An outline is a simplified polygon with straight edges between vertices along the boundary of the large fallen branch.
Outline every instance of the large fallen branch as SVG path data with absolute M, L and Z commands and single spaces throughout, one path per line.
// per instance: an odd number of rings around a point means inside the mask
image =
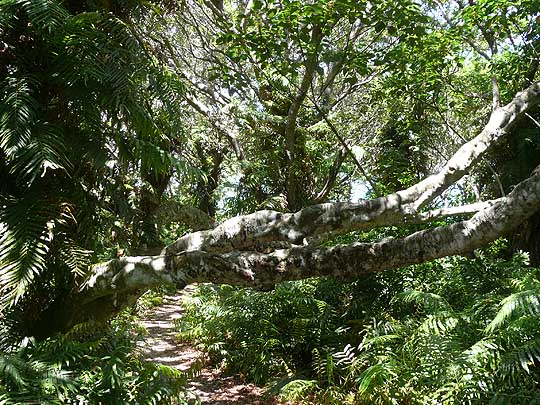
M 363 274 L 404 266 L 446 256 L 467 253 L 501 236 L 521 223 L 540 208 L 540 170 L 538 169 L 527 179 L 518 184 L 510 194 L 497 200 L 463 206 L 419 212 L 420 208 L 439 195 L 468 171 L 491 146 L 505 136 L 519 117 L 540 101 L 540 84 L 536 83 L 520 93 L 507 105 L 494 111 L 484 130 L 471 141 L 461 147 L 439 172 L 410 188 L 387 196 L 355 203 L 334 203 L 311 206 L 294 213 L 286 214 L 268 210 L 233 218 L 212 229 L 188 234 L 164 249 L 159 256 L 127 257 L 96 265 L 91 276 L 74 302 L 79 309 L 71 311 L 72 322 L 122 306 L 130 296 L 136 296 L 142 291 L 161 284 L 172 284 L 180 288 L 191 282 L 211 282 L 247 286 L 258 289 L 269 289 L 279 282 L 317 276 L 331 276 L 346 280 L 353 280 Z M 452 224 L 418 232 L 403 238 L 331 247 L 309 246 L 306 241 L 321 235 L 393 225 L 431 221 L 455 215 L 474 215 L 469 219 Z M 286 244 L 289 248 L 268 252 L 268 247 L 276 243 Z
M 260 289 L 268 289 L 282 281 L 295 280 L 316 276 L 331 276 L 345 280 L 352 280 L 364 274 L 422 262 L 446 256 L 466 253 L 496 239 L 525 220 L 540 208 L 540 170 L 536 170 L 531 177 L 519 183 L 511 193 L 497 200 L 468 220 L 417 232 L 404 238 L 384 240 L 372 243 L 359 243 L 329 247 L 298 246 L 266 254 L 255 251 L 222 253 L 200 251 L 186 251 L 163 256 L 126 257 L 98 265 L 86 286 L 90 299 L 114 293 L 126 293 L 163 284 L 173 284 L 181 287 L 193 282 L 211 282 L 245 286 Z
M 222 252 L 251 249 L 256 250 L 264 249 L 269 242 L 284 241 L 293 244 L 303 244 L 306 239 L 323 234 L 371 229 L 376 227 L 400 224 L 404 222 L 415 223 L 428 221 L 425 214 L 419 213 L 419 209 L 438 196 L 467 173 L 487 150 L 503 138 L 522 115 L 540 102 L 540 83 L 535 83 L 525 90 L 517 94 L 509 104 L 496 110 L 492 113 L 488 123 L 481 133 L 463 146 L 456 152 L 437 174 L 432 175 L 408 189 L 382 197 L 357 203 L 331 203 L 314 205 L 290 214 L 267 210 L 231 219 L 211 230 L 188 234 L 166 248 L 162 254 L 173 254 L 184 251 L 199 250 Z M 429 215 L 431 220 L 438 219 L 433 215 Z M 455 215 L 459 213 L 459 208 L 455 208 Z M 441 212 L 441 217 L 448 216 Z

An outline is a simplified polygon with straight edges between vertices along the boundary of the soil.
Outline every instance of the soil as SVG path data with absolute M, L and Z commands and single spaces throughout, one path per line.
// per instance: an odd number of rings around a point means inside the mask
M 265 398 L 263 389 L 252 384 L 243 383 L 240 376 L 229 376 L 224 374 L 219 370 L 209 366 L 204 353 L 189 344 L 178 342 L 175 337 L 174 321 L 182 316 L 182 301 L 192 293 L 195 287 L 189 285 L 186 289 L 174 295 L 165 296 L 162 305 L 153 308 L 144 315 L 140 322 L 146 329 L 148 333 L 140 344 L 141 349 L 146 360 L 175 368 L 182 371 L 186 371 L 192 368 L 203 367 L 190 382 L 188 387 L 188 391 L 194 403 L 197 403 L 197 397 L 201 404 L 226 405 L 236 404 L 257 405 L 267 405 L 276 403 L 271 399 Z

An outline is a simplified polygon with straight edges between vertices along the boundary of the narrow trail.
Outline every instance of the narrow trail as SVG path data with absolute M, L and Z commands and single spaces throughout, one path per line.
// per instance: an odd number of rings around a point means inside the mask
M 182 316 L 181 302 L 192 293 L 195 287 L 189 286 L 177 294 L 164 297 L 163 305 L 154 308 L 144 315 L 140 322 L 148 332 L 144 340 L 140 342 L 141 349 L 146 360 L 175 368 L 182 371 L 188 370 L 197 362 L 204 362 L 204 353 L 185 343 L 178 343 L 175 338 L 174 321 Z M 222 375 L 219 370 L 203 366 L 201 372 L 190 381 L 188 390 L 193 398 L 198 397 L 202 404 L 225 405 L 237 404 L 256 405 L 266 405 L 274 402 L 263 399 L 263 389 L 252 384 L 243 384 L 238 377 Z

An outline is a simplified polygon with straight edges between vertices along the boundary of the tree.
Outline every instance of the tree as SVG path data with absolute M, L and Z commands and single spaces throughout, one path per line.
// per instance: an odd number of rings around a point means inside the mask
M 131 30 L 130 19 L 141 19 L 136 3 L 124 2 L 102 4 L 74 2 L 38 1 L 5 1 L 0 6 L 0 29 L 2 40 L 0 55 L 0 158 L 0 252 L 1 306 L 14 308 L 22 313 L 22 323 L 32 324 L 43 307 L 51 305 L 83 282 L 85 269 L 93 261 L 111 257 L 107 250 L 128 247 L 136 251 L 152 240 L 152 226 L 148 223 L 165 183 L 173 172 L 189 173 L 181 156 L 182 128 L 174 118 L 164 120 L 164 112 L 174 117 L 179 113 L 178 93 L 182 90 L 180 82 L 150 58 Z
M 509 232 L 536 212 L 540 204 L 539 169 L 519 178 L 511 192 L 494 199 L 487 190 L 476 202 L 464 191 L 459 202 L 449 207 L 442 200 L 456 200 L 448 190 L 464 188 L 464 175 L 476 187 L 474 167 L 480 171 L 490 164 L 492 150 L 517 136 L 529 114 L 533 119 L 540 99 L 540 84 L 536 82 L 538 33 L 530 17 L 538 11 L 533 1 L 516 10 L 508 2 L 450 3 L 379 2 L 376 6 L 357 1 L 277 2 L 188 3 L 179 13 L 149 14 L 139 24 L 127 23 L 121 29 L 134 44 L 135 66 L 157 72 L 156 82 L 147 74 L 134 78 L 124 94 L 140 97 L 143 112 L 134 101 L 125 108 L 118 93 L 106 93 L 108 82 L 94 90 L 80 79 L 80 94 L 94 93 L 115 104 L 82 104 L 98 117 L 94 124 L 103 131 L 110 127 L 100 114 L 112 114 L 114 125 L 98 143 L 103 147 L 113 144 L 113 155 L 122 151 L 118 137 L 155 149 L 167 158 L 147 161 L 138 155 L 117 165 L 119 188 L 94 185 L 109 200 L 116 192 L 142 185 L 137 214 L 110 210 L 132 225 L 132 238 L 147 240 L 132 244 L 131 252 L 160 238 L 155 224 L 168 212 L 210 229 L 188 233 L 153 256 L 126 256 L 93 266 L 82 285 L 68 282 L 68 292 L 56 297 L 39 319 L 57 319 L 59 329 L 86 319 L 109 315 L 146 289 L 165 283 L 181 288 L 191 282 L 214 282 L 268 289 L 280 281 L 327 275 L 348 281 L 366 273 L 417 263 L 448 255 L 466 254 Z M 35 279 L 16 274 L 47 274 L 45 254 L 51 243 L 46 238 L 50 215 L 45 215 L 23 249 L 13 241 L 21 240 L 14 209 L 18 203 L 2 203 L 6 212 L 0 219 L 8 228 L 2 245 L 10 248 L 2 258 L 3 292 L 11 298 L 23 296 Z M 255 207 L 269 207 L 268 200 L 285 199 L 284 212 L 266 209 L 230 219 L 212 228 L 222 171 L 240 166 L 241 183 Z M 194 190 L 196 207 L 184 207 L 171 197 L 173 209 L 167 210 L 162 200 L 173 182 L 168 164 L 180 155 L 193 158 L 205 175 L 193 182 L 182 177 L 180 188 Z M 327 247 L 320 243 L 347 231 L 443 221 L 401 238 Z M 485 57 L 486 64 L 470 56 L 470 64 L 477 63 L 488 73 L 462 75 L 483 91 L 477 98 L 479 107 L 466 105 L 471 97 L 455 77 L 468 51 Z M 29 173 L 10 143 L 25 138 L 11 131 L 3 137 L 0 152 L 9 158 L 3 170 L 6 179 L 14 173 Z M 371 190 L 372 197 L 356 203 L 335 202 L 357 173 Z M 415 161 L 408 167 L 381 152 L 376 143 L 385 137 Z M 168 118 L 179 113 L 194 142 L 180 142 Z M 13 1 L 11 6 L 23 14 L 41 28 L 35 5 Z M 364 160 L 374 166 L 369 171 L 350 146 L 360 140 L 374 152 Z M 506 72 L 496 59 L 499 52 L 506 57 L 518 55 L 516 72 Z M 362 119 L 352 119 L 359 107 L 377 117 L 370 128 Z M 47 174 L 47 161 L 60 168 L 61 162 L 49 159 L 32 164 L 33 172 Z M 61 41 L 74 36 L 69 32 L 50 42 L 63 51 L 73 49 Z M 3 126 L 14 131 L 13 106 L 5 111 Z M 16 257 L 22 252 L 30 252 L 28 262 L 41 265 L 35 271 Z M 171 90 L 148 95 L 143 89 L 162 84 Z M 33 27 L 22 23 L 4 28 L 10 32 Z M 489 116 L 483 129 L 477 131 L 476 118 Z M 365 95 L 375 102 L 363 105 L 357 100 Z M 26 33 L 47 43 L 44 33 Z M 87 16 L 74 15 L 70 22 L 84 21 Z M 361 135 L 343 131 L 350 124 Z M 178 76 L 187 89 L 178 92 Z M 195 119 L 184 112 L 189 108 L 198 114 Z M 520 43 L 512 39 L 516 32 L 524 37 Z M 235 107 L 235 93 L 245 100 Z M 415 182 L 426 171 L 436 173 Z M 78 131 L 86 124 L 73 121 Z M 168 29 L 171 18 L 178 30 Z M 17 64 L 10 60 L 4 64 L 10 68 Z M 380 189 L 393 191 L 380 197 Z M 27 67 L 23 60 L 16 73 Z M 166 68 L 154 61 L 168 61 Z M 487 105 L 484 90 L 491 94 Z M 55 47 L 44 59 L 56 54 Z M 48 106 L 46 99 L 35 104 Z M 83 186 L 89 177 L 80 176 Z M 67 103 L 70 109 L 79 99 Z
M 408 188 L 386 196 L 355 203 L 329 203 L 311 206 L 290 215 L 267 210 L 231 219 L 212 229 L 188 234 L 169 246 L 158 256 L 125 257 L 97 265 L 75 302 L 84 308 L 94 306 L 96 311 L 103 312 L 108 302 L 111 308 L 140 291 L 165 283 L 181 288 L 192 282 L 214 282 L 268 289 L 280 282 L 316 276 L 331 276 L 344 280 L 351 280 L 365 273 L 400 267 L 450 255 L 466 254 L 498 238 L 517 226 L 537 211 L 540 204 L 540 168 L 535 169 L 531 176 L 518 184 L 511 193 L 496 200 L 423 212 L 422 208 L 458 180 L 495 144 L 505 137 L 519 118 L 540 102 L 540 83 L 535 83 L 515 97 L 508 105 L 496 109 L 482 132 L 460 148 L 439 172 Z M 384 240 L 371 243 L 358 243 L 346 246 L 321 247 L 310 245 L 310 240 L 319 241 L 323 236 L 354 230 L 408 223 L 421 223 L 449 217 L 474 214 L 470 219 L 417 232 L 403 238 Z M 78 307 L 71 316 L 90 316 L 92 311 Z M 289 246 L 269 253 L 262 253 L 276 242 Z

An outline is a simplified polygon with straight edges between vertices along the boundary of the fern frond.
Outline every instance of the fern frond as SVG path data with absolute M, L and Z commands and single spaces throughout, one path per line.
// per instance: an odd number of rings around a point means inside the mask
M 354 362 L 356 358 L 355 349 L 349 344 L 347 344 L 342 351 L 334 353 L 334 357 L 339 360 L 337 360 L 336 365 L 350 365 Z
M 540 366 L 540 340 L 535 339 L 518 345 L 508 352 L 504 354 L 501 364 L 498 370 L 503 377 L 512 377 L 520 368 L 530 375 L 531 369 Z
M 59 28 L 64 24 L 64 22 L 69 15 L 68 11 L 59 2 L 52 0 L 19 0 L 19 2 L 27 13 L 32 24 L 38 29 L 50 33 Z
M 394 300 L 403 302 L 408 304 L 412 303 L 423 306 L 427 312 L 431 313 L 435 313 L 441 311 L 451 311 L 452 308 L 446 299 L 439 295 L 431 293 L 415 290 L 409 290 L 411 291 L 406 291 L 399 294 L 394 298 Z
M 312 368 L 316 373 L 319 381 L 327 384 L 331 384 L 334 379 L 334 375 L 336 363 L 330 353 L 323 353 L 317 348 L 312 349 Z
M 362 349 L 383 347 L 402 338 L 402 336 L 395 334 L 387 334 L 383 335 L 378 335 L 369 337 L 365 339 L 361 348 Z
M 38 111 L 39 105 L 33 93 L 38 86 L 38 82 L 36 77 L 28 75 L 23 77 L 19 77 L 9 76 L 0 81 L 0 94 L 6 95 L 1 99 L 0 106 L 0 148 L 4 149 L 8 159 L 13 159 L 13 155 L 24 148 L 28 143 L 31 137 L 33 127 L 38 118 Z
M 80 247 L 71 238 L 66 238 L 63 242 L 59 252 L 59 257 L 62 262 L 67 265 L 72 273 L 82 279 L 86 274 L 91 264 L 91 256 L 93 252 L 89 250 Z
M 359 376 L 357 380 L 359 396 L 365 395 L 373 391 L 378 386 L 385 384 L 390 379 L 397 377 L 397 375 L 394 369 L 394 364 L 391 362 L 381 362 L 369 367 L 363 372 Z
M 20 152 L 15 155 L 11 170 L 12 174 L 17 176 L 20 181 L 29 184 L 33 183 L 36 178 L 46 176 L 47 170 L 68 169 L 71 165 L 67 157 L 65 146 L 65 141 L 58 128 L 45 124 L 35 126 L 30 140 Z
M 522 315 L 529 314 L 537 316 L 540 315 L 540 289 L 534 289 L 532 290 L 528 290 L 515 293 L 503 299 L 500 305 L 501 307 L 495 317 L 486 328 L 485 332 L 489 334 L 493 332 L 500 327 L 511 318 L 517 315 Z
M 314 391 L 318 386 L 317 380 L 310 380 L 296 379 L 285 384 L 281 389 L 280 395 L 283 399 L 295 401 L 302 400 L 308 397 L 310 393 Z
M 429 315 L 421 324 L 419 328 L 423 332 L 428 334 L 443 335 L 448 333 L 452 331 L 458 324 L 459 320 L 451 313 L 440 312 L 435 315 Z

